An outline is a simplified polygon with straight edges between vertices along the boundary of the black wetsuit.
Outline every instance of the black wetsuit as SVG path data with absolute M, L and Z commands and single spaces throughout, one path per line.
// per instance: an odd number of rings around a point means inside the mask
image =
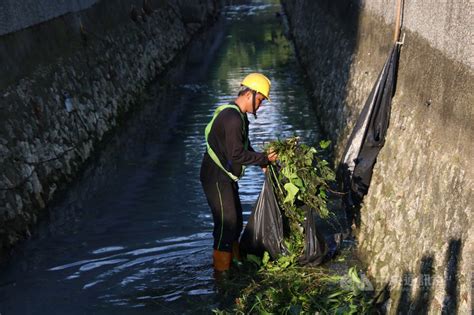
M 206 152 L 204 155 L 201 167 L 200 179 L 210 207 L 212 211 L 214 223 L 214 249 L 228 252 L 232 252 L 232 243 L 238 239 L 242 230 L 242 208 L 238 192 L 238 184 L 231 179 L 224 171 L 220 169 L 217 165 Z M 269 163 L 267 156 L 263 153 L 255 152 L 249 144 L 246 151 L 244 147 L 245 140 L 249 141 L 248 138 L 248 131 L 249 121 L 244 113 L 245 122 L 242 119 L 241 115 L 234 109 L 228 108 L 223 110 L 215 119 L 211 130 L 208 136 L 208 143 L 216 154 L 224 167 L 238 177 L 241 173 L 242 165 L 255 165 L 264 166 Z M 243 132 L 242 123 L 245 123 L 245 134 L 244 136 Z

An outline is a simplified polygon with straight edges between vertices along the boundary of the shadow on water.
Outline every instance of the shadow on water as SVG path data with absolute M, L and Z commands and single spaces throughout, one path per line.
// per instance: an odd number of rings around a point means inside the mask
M 212 241 L 212 218 L 199 182 L 199 167 L 204 150 L 203 131 L 216 106 L 234 99 L 242 77 L 252 71 L 263 71 L 273 80 L 272 104 L 263 106 L 256 121 L 251 117 L 250 133 L 253 147 L 260 150 L 263 144 L 274 139 L 297 135 L 311 144 L 319 139 L 319 128 L 290 44 L 282 34 L 283 30 L 275 13 L 281 9 L 277 1 L 254 1 L 245 5 L 228 5 L 217 26 L 197 39 L 165 75 L 150 86 L 140 105 L 115 135 L 108 137 L 90 167 L 84 170 L 83 175 L 51 209 L 30 240 L 19 247 L 9 263 L 0 273 L 0 313 L 6 314 L 57 314 L 152 314 L 208 313 L 214 308 L 233 302 L 231 294 L 224 294 L 215 283 L 211 263 Z M 245 219 L 263 184 L 263 175 L 260 168 L 250 168 L 241 182 L 241 196 Z

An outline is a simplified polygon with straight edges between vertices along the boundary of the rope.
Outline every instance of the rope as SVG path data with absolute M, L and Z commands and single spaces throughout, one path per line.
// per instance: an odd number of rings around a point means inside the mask
M 394 43 L 398 42 L 400 35 L 401 25 L 401 21 L 403 10 L 404 4 L 404 0 L 398 0 L 397 3 L 397 13 L 395 26 L 394 37 Z

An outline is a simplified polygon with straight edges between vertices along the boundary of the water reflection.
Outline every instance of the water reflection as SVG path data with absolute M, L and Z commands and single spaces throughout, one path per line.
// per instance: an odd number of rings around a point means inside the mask
M 293 51 L 284 36 L 280 21 L 275 14 L 280 8 L 276 1 L 253 1 L 250 5 L 228 6 L 220 24 L 205 37 L 196 42 L 170 72 L 166 79 L 151 87 L 143 107 L 128 123 L 124 131 L 112 139 L 92 167 L 86 171 L 84 177 L 50 213 L 49 221 L 41 226 L 35 240 L 28 242 L 0 277 L 0 314 L 35 314 L 38 309 L 45 314 L 93 314 L 206 313 L 220 304 L 220 298 L 215 290 L 211 263 L 212 239 L 212 219 L 199 182 L 199 167 L 205 148 L 203 130 L 218 105 L 232 101 L 243 77 L 250 72 L 261 71 L 272 80 L 272 103 L 264 103 L 256 120 L 251 116 L 250 134 L 254 149 L 260 149 L 271 140 L 297 135 L 307 142 L 315 142 L 320 136 L 315 116 L 305 92 Z M 249 214 L 263 182 L 263 175 L 259 167 L 250 167 L 239 185 L 245 213 Z

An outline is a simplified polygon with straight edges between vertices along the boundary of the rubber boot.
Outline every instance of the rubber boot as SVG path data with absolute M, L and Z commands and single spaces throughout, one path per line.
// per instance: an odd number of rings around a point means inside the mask
M 223 271 L 227 271 L 230 267 L 232 259 L 232 253 L 223 251 L 214 250 L 213 255 L 214 270 L 221 272 Z
M 240 251 L 239 243 L 238 241 L 234 241 L 232 245 L 232 258 L 238 261 L 239 262 L 241 262 L 241 258 Z

